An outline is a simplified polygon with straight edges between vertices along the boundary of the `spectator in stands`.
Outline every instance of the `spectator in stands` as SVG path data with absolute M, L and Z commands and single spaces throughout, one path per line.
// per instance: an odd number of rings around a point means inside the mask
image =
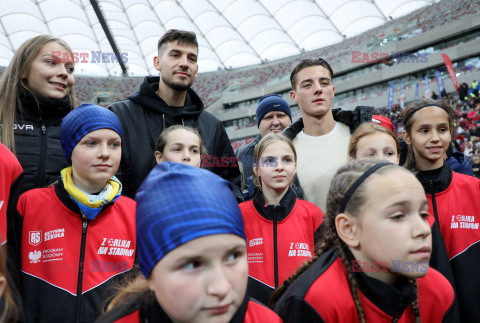
M 465 144 L 463 152 L 466 157 L 469 158 L 473 155 L 474 149 L 473 145 L 471 141 L 467 141 Z
M 463 101 L 466 101 L 469 87 L 468 86 L 464 81 L 459 87 L 458 90 L 459 95 L 459 99 Z
M 478 96 L 479 92 L 479 85 L 480 83 L 478 81 L 474 80 L 471 85 L 472 87 L 474 96 Z
M 472 123 L 472 126 L 469 131 L 470 135 L 473 136 L 479 137 L 480 135 L 480 129 L 476 126 L 478 125 L 474 123 L 473 125 Z
M 256 112 L 257 124 L 260 133 L 253 142 L 243 147 L 236 153 L 239 160 L 240 168 L 242 175 L 242 186 L 243 196 L 246 201 L 252 199 L 255 192 L 255 187 L 253 181 L 253 159 L 255 147 L 262 137 L 269 133 L 279 133 L 281 132 L 292 123 L 292 119 L 290 107 L 286 101 L 281 96 L 274 94 L 262 97 L 259 102 Z
M 472 166 L 474 174 L 475 177 L 480 178 L 480 157 L 478 156 L 474 156 L 472 159 Z
M 64 41 L 49 35 L 39 35 L 26 41 L 18 48 L 0 80 L 0 106 L 1 142 L 15 154 L 23 168 L 24 172 L 21 190 L 47 186 L 57 180 L 61 169 L 67 166 L 60 143 L 60 126 L 63 118 L 77 105 L 73 86 L 74 82 L 73 72 L 74 68 L 72 52 L 68 44 Z
M 433 91 L 431 97 L 433 100 L 437 100 L 438 99 L 438 95 L 434 92 Z
M 238 200 L 242 200 L 240 189 L 240 173 L 236 164 L 236 158 L 225 130 L 220 121 L 205 110 L 200 97 L 190 88 L 198 72 L 197 58 L 198 52 L 198 44 L 195 33 L 181 30 L 169 30 L 160 39 L 158 45 L 158 56 L 154 58 L 154 66 L 160 73 L 160 77 L 146 77 L 138 92 L 124 100 L 111 104 L 110 109 L 120 118 L 124 132 L 124 137 L 122 141 L 122 148 L 123 152 L 120 170 L 118 175 L 124 185 L 124 194 L 133 197 L 140 185 L 152 168 L 155 144 L 162 131 L 172 125 L 179 124 L 198 129 L 206 148 L 210 155 L 209 163 L 213 167 L 204 167 L 210 170 L 233 183 L 236 187 L 235 194 Z
M 359 107 L 353 111 L 345 111 L 337 110 L 333 112 L 331 106 L 335 92 L 335 88 L 332 82 L 333 78 L 333 70 L 323 58 L 302 60 L 293 70 L 290 77 L 292 88 L 290 93 L 292 100 L 298 104 L 302 117 L 283 132 L 293 141 L 298 154 L 297 173 L 299 184 L 303 190 L 305 199 L 315 204 L 325 211 L 326 199 L 330 183 L 337 169 L 348 162 L 348 147 L 351 134 L 360 123 L 367 121 L 371 123 L 373 108 Z
M 442 99 L 446 99 L 448 95 L 445 89 L 445 88 L 441 91 L 440 95 Z

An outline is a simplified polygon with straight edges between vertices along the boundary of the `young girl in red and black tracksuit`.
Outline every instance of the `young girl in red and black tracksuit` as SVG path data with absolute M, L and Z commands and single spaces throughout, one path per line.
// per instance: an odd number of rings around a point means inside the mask
M 20 196 L 17 206 L 18 227 L 16 233 L 18 257 L 21 261 L 21 291 L 26 322 L 91 322 L 101 314 L 103 303 L 113 292 L 111 286 L 133 268 L 136 248 L 135 213 L 135 201 L 120 195 L 122 185 L 115 177 L 121 158 L 121 124 L 115 114 L 105 108 L 89 104 L 85 104 L 71 111 L 63 120 L 61 128 L 61 144 L 66 158 L 71 161 L 71 166 L 62 170 L 60 180 L 51 187 L 30 190 Z
M 271 302 L 277 312 L 285 322 L 457 322 L 453 311 L 454 293 L 452 286 L 444 276 L 428 266 L 431 250 L 431 232 L 428 220 L 428 203 L 421 185 L 412 173 L 402 167 L 390 163 L 365 160 L 345 165 L 338 170 L 331 184 L 327 200 L 327 213 L 324 221 L 325 227 L 324 239 L 312 261 L 306 263 L 273 294 Z
M 167 161 L 159 164 L 149 173 L 136 195 L 137 206 L 136 215 L 139 266 L 142 273 L 122 287 L 108 306 L 107 311 L 98 321 L 104 323 L 160 322 L 167 323 L 177 322 L 202 323 L 214 322 L 247 323 L 280 323 L 280 318 L 271 309 L 249 298 L 247 291 L 248 271 L 246 240 L 242 216 L 236 200 L 231 190 L 231 184 L 212 172 L 183 164 Z
M 259 189 L 252 200 L 240 204 L 248 243 L 247 247 L 249 267 L 250 296 L 266 304 L 273 290 L 298 269 L 302 263 L 311 259 L 314 252 L 314 236 L 323 219 L 323 214 L 319 208 L 310 202 L 298 199 L 290 187 L 296 171 L 296 154 L 294 146 L 289 139 L 280 134 L 267 134 L 257 144 L 254 152 L 255 162 L 253 167 L 255 184 Z
M 409 152 L 407 158 L 406 167 L 417 172 L 417 176 L 426 191 L 431 213 L 439 225 L 441 234 L 445 243 L 453 275 L 462 322 L 477 322 L 480 318 L 480 273 L 478 269 L 480 265 L 480 180 L 471 176 L 453 172 L 445 160 L 445 155 L 451 140 L 455 113 L 447 102 L 424 99 L 409 105 L 405 110 L 403 116 L 404 131 L 403 135 L 409 147 Z

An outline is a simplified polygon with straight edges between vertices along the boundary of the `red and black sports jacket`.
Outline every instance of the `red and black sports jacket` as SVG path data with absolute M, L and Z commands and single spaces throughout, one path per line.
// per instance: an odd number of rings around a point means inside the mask
M 61 183 L 51 187 L 31 190 L 21 195 L 17 207 L 21 233 L 21 252 L 19 256 L 21 260 L 21 270 L 22 298 L 27 322 L 91 322 L 100 315 L 105 302 L 115 291 L 110 288 L 128 271 L 133 268 L 136 248 L 135 201 L 121 195 L 114 203 L 107 204 L 94 220 L 89 221 L 81 218 L 77 204 L 71 199 Z
M 160 306 L 154 297 L 150 294 L 149 296 L 141 295 L 130 300 L 121 308 L 106 314 L 96 321 L 96 323 L 142 323 L 153 322 L 172 323 L 172 321 Z M 240 307 L 230 321 L 230 323 L 281 323 L 282 321 L 279 316 L 266 306 L 249 298 L 247 293 Z
M 358 322 L 358 314 L 349 287 L 345 268 L 336 249 L 332 249 L 321 256 L 289 286 L 275 306 L 275 310 L 285 322 Z M 415 298 L 415 293 L 413 288 L 406 278 L 400 277 L 394 287 L 367 276 L 362 272 L 356 272 L 356 276 L 359 289 L 359 298 L 363 308 L 365 321 L 379 323 L 386 322 L 414 322 L 415 318 L 410 304 Z M 429 272 L 422 278 L 417 279 L 420 316 L 422 322 L 457 322 L 456 318 L 453 313 L 454 293 L 452 286 L 445 277 L 432 268 L 427 267 Z
M 249 268 L 249 284 L 250 296 L 266 304 L 271 293 L 274 289 L 283 283 L 283 281 L 295 273 L 302 263 L 311 259 L 314 252 L 314 235 L 323 220 L 323 213 L 317 206 L 310 202 L 298 199 L 290 187 L 278 205 L 272 205 L 266 206 L 261 192 L 257 191 L 253 200 L 239 204 L 243 216 L 247 241 L 247 253 Z
M 474 177 L 453 172 L 446 162 L 436 180 L 426 180 L 419 176 L 418 177 L 426 192 L 430 211 L 435 217 L 445 244 L 453 274 L 461 318 L 461 322 L 477 322 L 480 318 L 480 211 L 480 180 Z
M 7 207 L 11 190 L 12 185 L 22 172 L 22 168 L 19 162 L 14 155 L 7 147 L 0 143 L 0 243 L 3 244 L 7 241 Z

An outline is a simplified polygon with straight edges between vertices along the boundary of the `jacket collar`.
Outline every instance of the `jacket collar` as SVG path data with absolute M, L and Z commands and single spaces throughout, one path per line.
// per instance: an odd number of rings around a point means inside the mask
M 421 182 L 427 194 L 434 194 L 442 192 L 447 189 L 450 184 L 452 180 L 453 173 L 449 166 L 448 162 L 444 162 L 444 164 L 436 180 L 430 181 L 426 180 L 421 171 L 418 172 L 417 175 L 418 180 Z
M 258 213 L 265 218 L 270 221 L 281 221 L 285 219 L 291 212 L 295 204 L 296 199 L 297 197 L 290 186 L 287 191 L 280 201 L 280 205 L 270 205 L 266 206 L 265 201 L 262 194 L 260 190 L 257 190 L 253 199 L 253 204 Z
M 142 321 L 151 322 L 165 322 L 163 323 L 173 322 L 170 318 L 161 307 L 156 300 L 148 303 L 145 308 L 143 315 L 145 316 Z M 243 323 L 246 313 L 248 305 L 249 299 L 248 295 L 248 291 L 247 291 L 241 305 L 229 323 Z
M 335 121 L 340 122 L 345 124 L 350 127 L 350 132 L 353 133 L 358 126 L 362 123 L 367 121 L 371 121 L 374 108 L 370 106 L 358 106 L 353 110 L 343 110 L 339 108 L 333 109 L 331 110 Z M 283 131 L 283 134 L 287 136 L 289 139 L 293 140 L 297 135 L 304 127 L 302 118 L 299 118 Z
M 62 180 L 59 178 L 57 182 L 54 185 L 54 189 L 57 196 L 64 205 L 70 210 L 74 213 L 79 215 L 80 217 L 81 213 L 79 207 L 76 202 L 72 200 L 72 199 L 64 187 Z M 100 217 L 102 212 L 113 204 L 115 202 L 110 202 L 103 206 L 101 211 L 99 212 L 98 217 Z
M 401 317 L 406 308 L 415 300 L 417 296 L 413 286 L 406 277 L 399 276 L 394 286 L 391 286 L 379 280 L 368 276 L 362 272 L 357 272 L 356 277 L 359 288 L 364 295 L 373 303 L 385 313 L 393 317 Z
M 73 106 L 68 96 L 61 99 L 57 99 L 35 96 L 30 92 L 22 88 L 20 91 L 19 97 L 17 103 L 17 115 L 23 119 L 24 114 L 35 121 L 40 118 L 47 121 L 52 120 L 60 120 L 68 114 L 73 108 Z
M 360 291 L 373 303 L 387 315 L 398 318 L 402 316 L 406 308 L 414 301 L 417 296 L 413 286 L 406 277 L 400 276 L 397 279 L 396 283 L 392 286 L 374 278 L 368 276 L 362 271 L 357 271 L 355 275 Z M 347 256 L 351 261 L 355 259 L 350 250 L 347 250 Z

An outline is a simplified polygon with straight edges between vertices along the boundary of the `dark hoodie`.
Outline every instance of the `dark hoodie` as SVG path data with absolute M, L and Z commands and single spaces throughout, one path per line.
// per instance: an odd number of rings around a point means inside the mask
M 154 151 L 157 140 L 162 131 L 172 125 L 181 124 L 192 127 L 198 130 L 209 155 L 202 160 L 202 168 L 210 170 L 233 184 L 236 197 L 241 201 L 240 182 L 240 174 L 234 152 L 224 128 L 218 119 L 206 111 L 200 98 L 192 89 L 188 89 L 184 107 L 170 106 L 156 94 L 159 84 L 159 77 L 146 77 L 138 92 L 124 100 L 114 103 L 108 108 L 119 117 L 123 128 L 122 151 L 122 159 L 118 175 L 123 185 L 123 194 L 133 198 L 139 187 L 154 165 Z

